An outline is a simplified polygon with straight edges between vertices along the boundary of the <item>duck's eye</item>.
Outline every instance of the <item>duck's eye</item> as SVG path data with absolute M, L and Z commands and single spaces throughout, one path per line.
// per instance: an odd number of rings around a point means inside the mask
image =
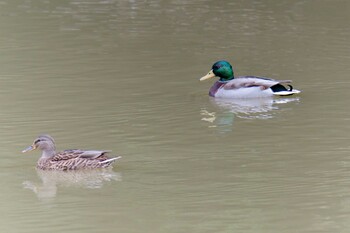
M 36 144 L 40 142 L 42 140 L 38 139 L 33 143 Z

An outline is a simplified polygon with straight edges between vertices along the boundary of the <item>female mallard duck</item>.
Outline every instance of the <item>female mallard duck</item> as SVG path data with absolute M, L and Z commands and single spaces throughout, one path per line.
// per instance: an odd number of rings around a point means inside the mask
M 275 80 L 263 77 L 249 76 L 244 76 L 234 77 L 234 73 L 231 64 L 228 62 L 223 60 L 217 62 L 212 66 L 212 70 L 206 75 L 201 78 L 200 77 L 200 81 L 215 77 L 220 77 L 219 81 L 215 82 L 213 86 L 209 89 L 209 95 L 213 97 L 224 98 L 253 98 L 268 97 L 276 95 L 279 96 L 286 96 L 296 94 L 301 92 L 295 89 L 290 85 L 291 81 L 289 80 Z M 288 88 L 282 84 L 286 84 L 289 88 Z
M 37 168 L 45 170 L 71 170 L 86 169 L 101 168 L 105 168 L 111 165 L 117 159 L 121 158 L 121 156 L 110 158 L 105 155 L 108 151 L 104 151 L 88 150 L 90 151 L 74 149 L 70 150 L 65 150 L 61 152 L 56 153 L 55 143 L 53 138 L 48 135 L 41 135 L 36 139 L 35 139 L 32 145 L 22 151 L 23 153 L 34 150 L 38 148 L 42 150 L 42 154 L 37 163 Z

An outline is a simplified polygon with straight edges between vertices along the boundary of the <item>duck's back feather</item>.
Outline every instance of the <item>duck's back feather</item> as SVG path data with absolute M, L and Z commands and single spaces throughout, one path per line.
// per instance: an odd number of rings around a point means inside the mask
M 289 80 L 276 80 L 263 77 L 251 76 L 240 76 L 238 77 L 233 79 L 228 82 L 224 85 L 224 89 L 226 90 L 242 88 L 247 87 L 261 87 L 262 90 L 269 88 L 277 84 L 282 84 L 282 83 L 286 84 L 292 82 Z
M 110 151 L 88 151 L 76 149 L 71 150 L 67 150 L 59 152 L 52 157 L 48 158 L 39 159 L 37 166 L 38 168 L 46 170 L 68 170 L 87 169 L 92 168 L 107 167 L 117 159 L 121 157 L 114 158 L 110 158 L 105 154 Z
M 90 151 L 75 149 L 69 149 L 71 150 L 66 150 L 59 152 L 53 156 L 51 160 L 54 161 L 66 160 L 71 159 L 78 158 L 93 159 L 97 159 L 101 160 L 102 159 L 106 159 L 107 157 L 108 156 L 104 155 L 110 151 Z

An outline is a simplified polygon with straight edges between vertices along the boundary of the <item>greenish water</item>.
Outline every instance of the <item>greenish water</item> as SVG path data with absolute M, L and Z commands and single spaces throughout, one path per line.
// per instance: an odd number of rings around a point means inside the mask
M 292 1 L 117 1 L 40 0 L 36 1 L 0 1 L 0 146 L 1 150 L 0 177 L 2 207 L 0 213 L 0 232 L 199 232 L 348 232 L 350 211 L 349 150 L 350 123 L 348 80 L 350 56 L 349 4 L 346 0 Z M 250 101 L 222 101 L 209 98 L 207 93 L 212 83 L 198 81 L 210 68 L 214 61 L 225 58 L 233 64 L 236 75 L 260 75 L 280 79 L 292 79 L 295 87 L 304 92 L 297 97 Z M 62 173 L 36 171 L 35 166 L 40 152 L 22 154 L 21 150 L 30 144 L 38 134 L 48 133 L 54 137 L 58 148 L 105 149 L 123 157 L 112 170 L 88 172 Z

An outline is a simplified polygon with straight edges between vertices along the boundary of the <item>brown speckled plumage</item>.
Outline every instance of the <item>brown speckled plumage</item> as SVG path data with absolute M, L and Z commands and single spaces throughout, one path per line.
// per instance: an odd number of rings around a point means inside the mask
M 48 135 L 41 135 L 36 139 L 32 145 L 23 151 L 24 152 L 30 151 L 38 148 L 42 150 L 42 155 L 39 159 L 37 163 L 37 168 L 45 170 L 74 170 L 83 169 L 104 168 L 108 167 L 116 160 L 122 157 L 119 156 L 112 158 L 107 157 L 106 153 L 109 151 L 82 150 L 77 149 L 71 150 L 66 150 L 56 153 L 55 150 L 55 143 L 52 137 Z

